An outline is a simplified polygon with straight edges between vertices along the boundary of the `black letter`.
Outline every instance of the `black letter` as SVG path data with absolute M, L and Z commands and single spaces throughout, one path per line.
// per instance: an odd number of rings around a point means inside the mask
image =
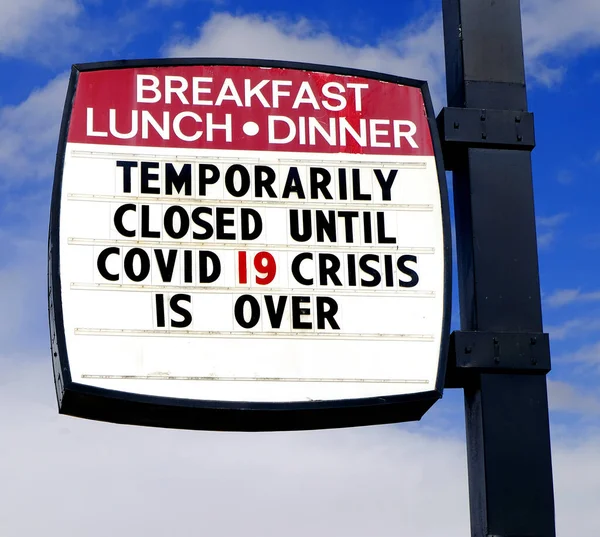
M 263 228 L 261 216 L 256 210 L 249 208 L 241 208 L 240 212 L 241 220 L 241 240 L 254 240 L 260 236 Z M 254 222 L 254 227 L 253 231 L 250 231 L 250 216 Z
M 189 230 L 190 223 L 187 211 L 181 206 L 174 205 L 169 207 L 166 211 L 164 217 L 164 229 L 169 236 L 175 239 L 179 239 L 185 236 Z M 178 231 L 175 231 L 173 224 L 173 220 L 176 213 L 179 215 L 180 225 Z
M 310 171 L 311 199 L 319 199 L 318 190 L 322 193 L 324 198 L 329 200 L 334 199 L 327 188 L 331 181 L 331 176 L 327 169 L 321 168 L 312 168 L 311 166 Z M 318 180 L 320 176 L 322 179 Z
M 348 200 L 347 193 L 347 184 L 346 169 L 342 168 L 338 170 L 339 200 Z
M 163 282 L 171 282 L 175 266 L 177 255 L 178 250 L 168 250 L 168 256 L 165 262 L 164 252 L 161 248 L 153 251 L 154 252 L 158 267 L 160 272 L 161 278 Z
M 353 193 L 353 200 L 371 200 L 371 194 L 362 194 L 360 188 L 360 169 L 353 168 L 352 171 Z
M 191 303 L 191 295 L 187 294 L 176 294 L 171 297 L 170 302 L 170 306 L 173 311 L 183 317 L 182 321 L 178 321 L 171 319 L 171 327 L 182 328 L 186 327 L 190 325 L 192 321 L 192 317 L 191 312 L 182 307 L 179 302 L 183 301 Z
M 266 294 L 265 298 L 265 302 L 271 325 L 272 328 L 280 328 L 286 303 L 287 301 L 287 296 L 282 296 L 278 297 L 278 302 L 276 310 L 275 308 L 274 301 L 274 297 Z
M 124 265 L 124 269 L 126 274 L 132 281 L 139 282 L 144 280 L 148 275 L 150 271 L 150 262 L 148 254 L 142 248 L 133 248 L 125 254 Z M 139 256 L 140 264 L 140 270 L 138 274 L 136 274 L 133 267 L 134 265 L 134 258 Z
M 356 263 L 354 254 L 348 254 L 347 260 L 348 274 L 348 286 L 357 286 L 356 271 Z
M 313 324 L 309 321 L 307 322 L 301 321 L 301 316 L 310 314 L 310 309 L 301 307 L 301 303 L 310 303 L 310 296 L 292 296 L 292 323 L 293 329 L 311 329 Z
M 164 294 L 156 294 L 155 297 L 156 307 L 156 311 L 157 327 L 161 328 L 165 327 L 165 323 L 164 300 Z
M 262 197 L 263 189 L 267 191 L 269 198 L 277 198 L 277 195 L 273 189 L 272 186 L 276 179 L 276 174 L 274 170 L 268 166 L 261 166 L 257 165 L 255 168 L 255 197 Z M 265 174 L 266 178 L 263 178 L 263 174 Z
M 394 282 L 393 278 L 394 274 L 393 265 L 393 259 L 391 255 L 384 255 L 385 279 L 385 283 L 386 287 L 394 287 Z
M 332 210 L 328 211 L 328 220 L 325 216 L 325 211 L 321 210 L 315 210 L 315 225 L 317 240 L 317 242 L 324 242 L 324 235 L 327 235 L 329 242 L 337 242 L 336 230 L 335 211 Z
M 371 218 L 371 214 L 369 211 L 365 211 L 363 214 L 364 230 L 364 237 L 365 243 L 372 243 L 372 233 Z
M 319 254 L 319 284 L 325 286 L 327 285 L 327 277 L 329 277 L 335 286 L 343 286 L 337 275 L 337 271 L 341 268 L 341 264 L 338 258 L 335 254 L 321 253 L 323 254 Z
M 201 233 L 192 232 L 193 239 L 198 240 L 202 240 L 207 239 L 211 237 L 213 233 L 213 229 L 211 224 L 200 219 L 200 215 L 205 214 L 212 215 L 212 208 L 206 207 L 198 207 L 193 210 L 192 215 L 192 219 L 195 224 L 203 228 L 205 231 Z
M 234 308 L 234 315 L 237 323 L 242 327 L 247 329 L 252 328 L 260 321 L 260 306 L 256 298 L 250 295 L 241 295 L 236 301 Z M 244 306 L 247 302 L 250 306 L 251 314 L 249 321 L 246 321 L 244 317 Z
M 229 167 L 226 172 L 225 177 L 225 185 L 228 192 L 235 197 L 242 197 L 247 193 L 250 187 L 250 176 L 248 170 L 242 165 L 237 164 Z M 235 182 L 235 174 L 237 171 L 240 175 L 241 181 L 240 189 L 236 191 Z
M 206 195 L 206 184 L 215 184 L 218 180 L 220 176 L 219 170 L 216 165 L 208 164 L 199 164 L 198 189 L 198 193 L 201 197 Z M 211 176 L 207 176 L 207 171 L 211 172 Z
M 131 193 L 131 167 L 137 167 L 138 163 L 134 161 L 117 161 L 116 163 L 117 167 L 123 167 L 123 193 Z
M 221 266 L 219 256 L 211 251 L 203 250 L 199 250 L 199 283 L 212 283 L 218 279 L 221 273 Z M 212 272 L 208 274 L 208 259 L 210 259 L 212 266 Z
M 325 320 L 328 321 L 332 329 L 337 330 L 341 329 L 334 317 L 338 310 L 338 304 L 333 298 L 324 296 L 316 296 L 317 324 L 318 329 L 325 329 Z M 328 310 L 324 309 L 327 304 Z
M 407 282 L 400 280 L 398 282 L 400 287 L 404 287 L 409 288 L 413 287 L 417 285 L 419 281 L 419 277 L 417 273 L 412 269 L 405 266 L 405 263 L 410 261 L 416 264 L 417 262 L 417 257 L 413 255 L 403 255 L 398 258 L 397 265 L 398 269 L 404 274 L 411 277 L 411 280 Z
M 295 192 L 299 199 L 306 199 L 305 194 L 302 185 L 297 167 L 290 167 L 282 195 L 282 198 L 289 198 L 290 193 Z
M 386 237 L 385 232 L 385 219 L 384 212 L 379 211 L 375 214 L 377 214 L 377 229 L 378 241 L 380 244 L 389 243 L 396 243 L 396 237 Z
M 192 250 L 183 250 L 184 259 L 183 257 L 184 271 L 184 283 L 192 283 L 193 264 L 192 257 Z
M 150 217 L 149 212 L 149 205 L 141 205 L 141 237 L 148 238 L 160 238 L 160 231 L 151 231 L 149 228 L 149 221 Z
M 303 218 L 303 233 L 300 235 L 299 228 L 298 210 L 292 209 L 289 214 L 290 214 L 290 231 L 291 237 L 295 240 L 299 242 L 305 242 L 309 240 L 312 235 L 311 224 L 311 216 L 309 210 L 302 210 Z
M 149 181 L 154 181 L 158 180 L 158 173 L 150 173 L 150 169 L 155 169 L 159 168 L 159 162 L 141 162 L 141 184 L 140 189 L 141 193 L 148 194 L 160 194 L 160 187 L 153 187 L 149 186 Z
M 353 218 L 358 218 L 359 214 L 358 211 L 339 211 L 338 214 L 339 217 L 344 219 L 345 223 L 345 234 L 346 242 L 350 243 L 354 243 L 353 236 Z
M 103 278 L 109 281 L 119 281 L 119 276 L 117 273 L 116 275 L 109 272 L 106 267 L 106 261 L 108 257 L 113 254 L 119 254 L 120 252 L 119 247 L 108 247 L 101 251 L 98 257 L 97 262 L 97 267 L 99 272 Z
M 375 269 L 369 266 L 368 263 L 370 261 L 378 261 L 378 256 L 373 254 L 368 254 L 361 256 L 359 262 L 359 266 L 362 271 L 372 276 L 373 280 L 366 280 L 363 278 L 361 278 L 361 284 L 366 287 L 376 287 L 381 281 L 381 276 L 379 272 Z
M 397 174 L 399 170 L 391 170 L 386 180 L 384 177 L 381 170 L 375 168 L 374 172 L 382 190 L 382 199 L 385 201 L 391 201 L 391 189 Z
M 297 282 L 303 285 L 307 285 L 308 286 L 313 285 L 313 279 L 304 278 L 300 272 L 300 265 L 304 259 L 313 259 L 313 254 L 308 252 L 298 254 L 292 261 L 291 268 L 292 274 Z
M 186 196 L 191 196 L 192 190 L 192 181 L 191 164 L 183 164 L 180 174 L 175 169 L 174 164 L 166 162 L 165 167 L 166 195 L 173 195 L 173 186 L 179 194 L 185 186 L 185 190 L 184 192 Z
M 235 239 L 235 233 L 228 233 L 223 229 L 227 226 L 234 226 L 234 220 L 230 219 L 225 219 L 224 216 L 234 214 L 234 208 L 217 207 L 215 210 L 216 212 L 216 238 L 219 240 Z
M 135 237 L 135 231 L 128 230 L 124 227 L 122 222 L 124 213 L 130 210 L 136 211 L 136 204 L 126 204 L 118 207 L 115 212 L 114 217 L 114 223 L 115 227 L 120 234 L 126 237 Z

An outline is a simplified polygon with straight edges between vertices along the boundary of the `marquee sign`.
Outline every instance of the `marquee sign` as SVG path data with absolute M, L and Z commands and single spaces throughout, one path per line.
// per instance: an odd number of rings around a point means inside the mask
M 114 422 L 197 429 L 265 430 L 337 427 L 419 419 L 442 394 L 449 318 L 449 227 L 445 181 L 431 102 L 425 83 L 366 71 L 268 61 L 202 59 L 74 65 L 63 120 L 51 210 L 49 250 L 50 322 L 56 386 L 60 413 Z

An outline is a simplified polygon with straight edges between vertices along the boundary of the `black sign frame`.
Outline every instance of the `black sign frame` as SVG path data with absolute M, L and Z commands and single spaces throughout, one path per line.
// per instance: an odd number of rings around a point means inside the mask
M 451 292 L 451 242 L 448 194 L 440 141 L 430 93 L 426 82 L 370 71 L 306 63 L 266 60 L 209 58 L 131 60 L 77 64 L 72 69 L 63 115 L 58 146 L 50 215 L 48 252 L 49 320 L 55 382 L 59 410 L 61 414 L 108 422 L 183 429 L 249 431 L 300 430 L 349 427 L 419 420 L 442 395 L 445 377 L 450 324 Z M 284 403 L 249 403 L 197 400 L 143 395 L 94 387 L 74 382 L 71 376 L 64 331 L 61 292 L 59 237 L 62 178 L 71 113 L 80 72 L 113 69 L 197 65 L 249 66 L 291 69 L 360 77 L 415 87 L 422 92 L 435 155 L 442 210 L 444 255 L 444 285 L 442 329 L 438 373 L 434 390 L 414 394 L 345 400 Z

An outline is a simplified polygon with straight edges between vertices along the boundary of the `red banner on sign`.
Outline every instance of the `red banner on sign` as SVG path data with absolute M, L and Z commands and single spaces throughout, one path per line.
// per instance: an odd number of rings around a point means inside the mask
M 433 149 L 423 97 L 420 88 L 366 78 L 292 69 L 221 65 L 217 66 L 185 66 L 121 69 L 80 72 L 78 80 L 68 137 L 69 142 L 81 143 L 155 147 L 329 153 L 433 156 Z

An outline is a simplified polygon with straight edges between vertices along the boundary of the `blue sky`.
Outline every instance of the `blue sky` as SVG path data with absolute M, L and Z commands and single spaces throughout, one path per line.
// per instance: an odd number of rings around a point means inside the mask
M 437 110 L 445 103 L 440 2 L 432 0 L 396 2 L 306 2 L 290 5 L 268 0 L 250 2 L 174 0 L 123 1 L 25 0 L 0 4 L 0 296 L 0 424 L 3 440 L 0 444 L 0 525 L 3 535 L 167 535 L 345 535 L 465 535 L 469 531 L 462 393 L 449 390 L 420 423 L 348 430 L 268 435 L 177 432 L 93 423 L 57 415 L 48 346 L 46 295 L 46 242 L 50 194 L 57 138 L 70 64 L 91 61 L 169 56 L 252 57 L 305 61 L 371 69 L 429 81 Z M 559 536 L 599 534 L 597 511 L 600 499 L 600 285 L 597 277 L 600 260 L 600 141 L 597 100 L 600 89 L 600 4 L 595 0 L 522 0 L 530 109 L 535 113 L 537 146 L 532 155 L 545 328 L 551 335 L 553 367 L 549 382 Z

